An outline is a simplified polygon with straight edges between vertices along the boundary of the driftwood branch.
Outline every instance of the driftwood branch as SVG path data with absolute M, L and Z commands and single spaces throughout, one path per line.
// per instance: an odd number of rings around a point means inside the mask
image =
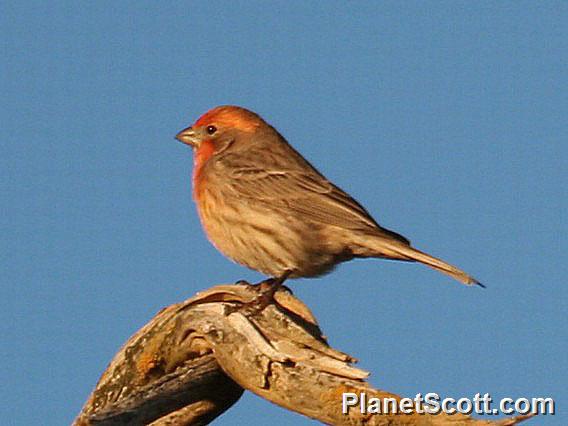
M 479 420 L 460 414 L 385 414 L 369 415 L 353 409 L 342 415 L 342 396 L 344 392 L 364 393 L 370 398 L 402 397 L 371 387 L 365 380 L 369 373 L 352 366 L 356 360 L 331 348 L 323 336 L 314 317 L 306 306 L 284 289 L 278 291 L 273 302 L 259 313 L 246 304 L 258 297 L 258 286 L 242 285 L 221 285 L 205 291 L 186 301 L 163 309 L 146 325 L 130 338 L 113 359 L 75 421 L 76 426 L 97 425 L 145 424 L 160 425 L 199 425 L 209 423 L 237 401 L 245 389 L 290 410 L 332 425 L 514 425 L 530 416 L 521 416 L 492 422 Z

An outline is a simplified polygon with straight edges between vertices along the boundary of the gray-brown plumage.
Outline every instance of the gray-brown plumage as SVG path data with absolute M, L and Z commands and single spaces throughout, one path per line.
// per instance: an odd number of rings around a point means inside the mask
M 226 106 L 213 109 L 199 118 L 193 126 L 179 133 L 177 138 L 195 148 L 195 164 L 193 176 L 194 196 L 203 226 L 210 240 L 224 254 L 239 263 L 273 277 L 314 277 L 328 272 L 338 263 L 352 259 L 370 257 L 421 262 L 466 284 L 480 284 L 477 280 L 458 268 L 411 247 L 409 241 L 401 235 L 381 227 L 357 201 L 329 181 L 287 143 L 279 133 L 253 112 L 235 106 Z

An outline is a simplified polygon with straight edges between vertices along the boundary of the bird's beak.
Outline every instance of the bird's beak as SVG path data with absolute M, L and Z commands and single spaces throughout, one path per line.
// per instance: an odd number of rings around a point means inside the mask
M 189 145 L 194 148 L 198 148 L 200 144 L 200 141 L 196 132 L 192 127 L 188 127 L 178 133 L 175 137 L 177 139 L 183 143 Z

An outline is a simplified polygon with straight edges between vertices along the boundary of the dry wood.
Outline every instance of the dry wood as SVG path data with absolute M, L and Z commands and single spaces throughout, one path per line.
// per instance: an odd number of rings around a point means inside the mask
M 339 425 L 514 425 L 531 416 L 521 416 L 494 421 L 483 421 L 462 415 L 395 414 L 365 415 L 352 408 L 347 415 L 341 412 L 342 392 L 366 393 L 368 397 L 401 397 L 372 387 L 365 381 L 368 373 L 353 366 L 356 360 L 329 347 L 309 309 L 284 288 L 277 292 L 271 304 L 260 312 L 250 304 L 258 295 L 258 287 L 248 285 L 221 285 L 205 291 L 186 301 L 163 309 L 145 326 L 129 339 L 113 359 L 75 421 L 76 426 L 139 424 L 166 425 L 196 425 L 207 424 L 234 404 L 246 389 L 281 406 L 328 424 Z

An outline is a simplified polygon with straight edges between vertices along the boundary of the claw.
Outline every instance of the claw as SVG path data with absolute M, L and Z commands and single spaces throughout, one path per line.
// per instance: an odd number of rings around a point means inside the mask
M 292 272 L 287 270 L 283 275 L 277 278 L 269 278 L 254 285 L 257 286 L 259 293 L 254 299 L 249 302 L 245 303 L 240 306 L 230 307 L 227 308 L 226 312 L 227 316 L 231 313 L 242 310 L 247 314 L 253 316 L 257 315 L 260 313 L 269 305 L 274 301 L 274 295 L 279 289 Z M 235 284 L 250 285 L 249 283 L 243 280 L 239 280 Z

